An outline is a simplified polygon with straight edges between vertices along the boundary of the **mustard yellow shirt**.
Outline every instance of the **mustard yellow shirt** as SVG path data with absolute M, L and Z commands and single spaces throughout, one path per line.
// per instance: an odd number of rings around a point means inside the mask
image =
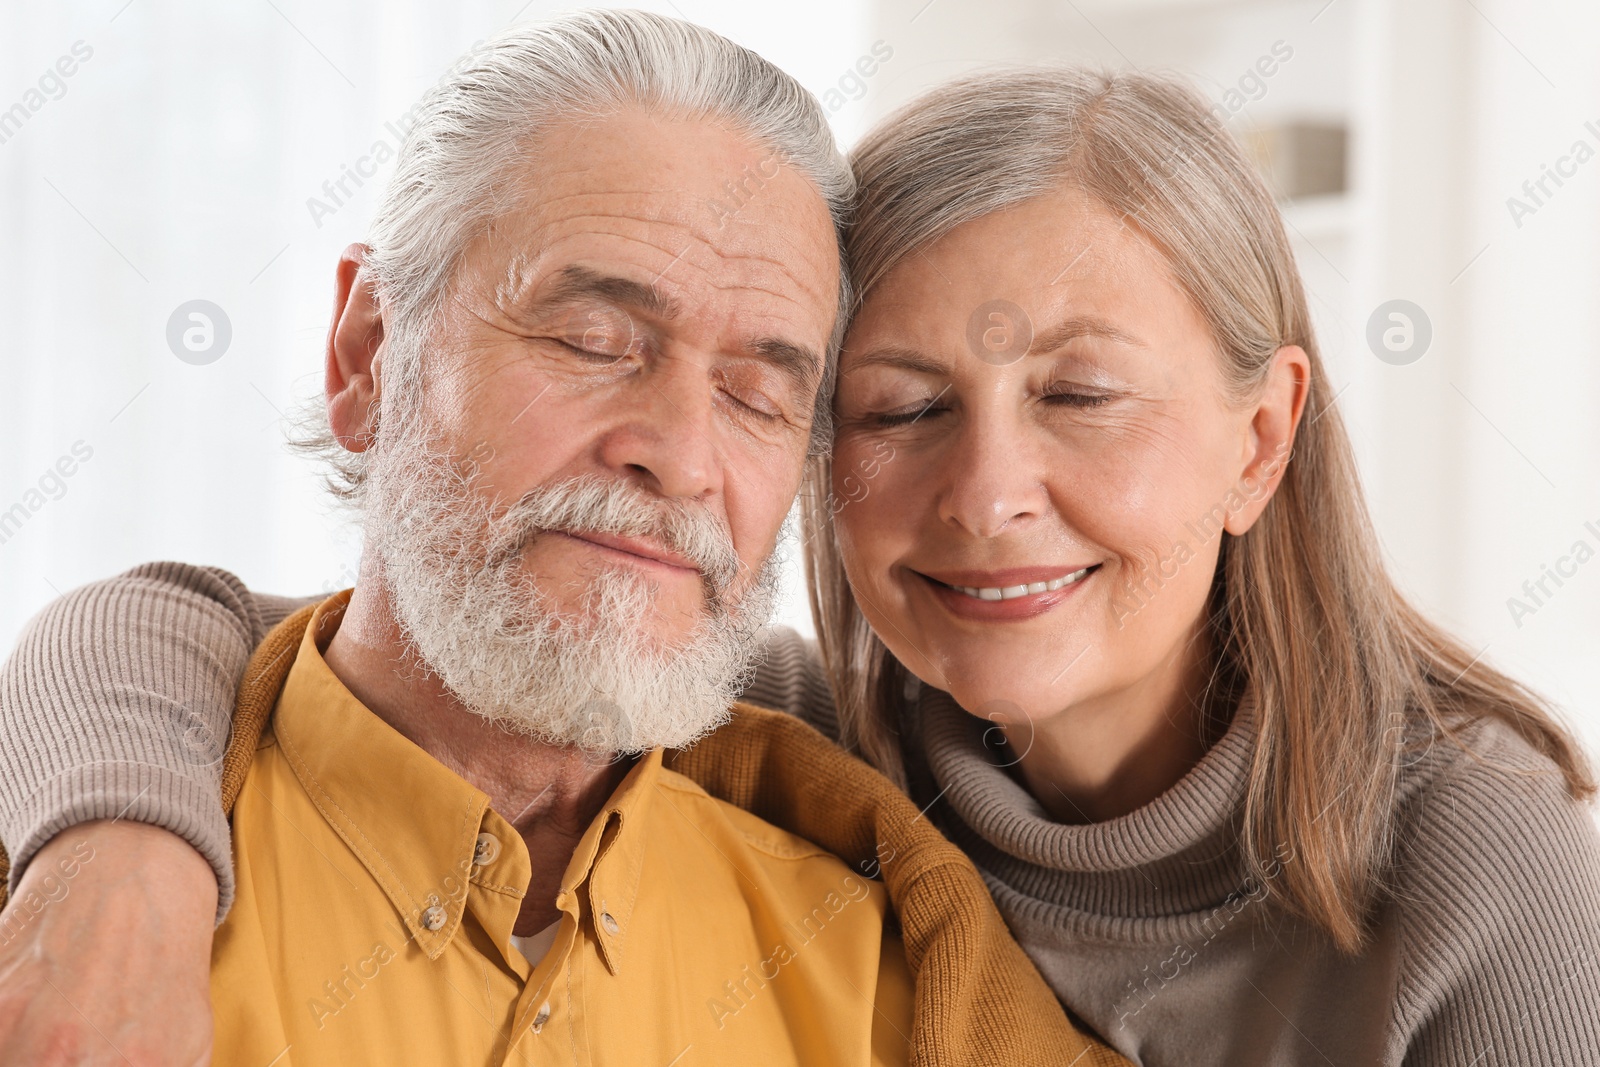
M 238 896 L 213 945 L 212 993 L 217 1022 L 214 1062 L 221 1066 L 587 1064 L 652 1066 L 904 1064 L 908 1059 L 913 993 L 900 941 L 885 928 L 885 892 L 828 853 L 706 793 L 690 779 L 662 767 L 660 751 L 639 759 L 584 835 L 566 870 L 556 902 L 562 914 L 553 945 L 536 968 L 511 943 L 513 927 L 531 870 L 524 841 L 481 792 L 367 710 L 334 676 L 321 655 L 348 597 L 344 593 L 323 604 L 312 618 L 232 815 Z

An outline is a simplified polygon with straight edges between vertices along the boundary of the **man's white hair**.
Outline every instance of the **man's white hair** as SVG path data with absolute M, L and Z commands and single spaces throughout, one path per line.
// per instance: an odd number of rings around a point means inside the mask
M 792 77 L 753 52 L 705 28 L 678 19 L 633 10 L 593 10 L 514 27 L 485 42 L 421 98 L 369 233 L 368 266 L 374 271 L 389 340 L 384 367 L 384 390 L 406 407 L 420 394 L 422 340 L 435 320 L 466 245 L 496 216 L 513 209 L 517 175 L 528 169 L 532 142 L 554 123 L 605 115 L 627 106 L 643 106 L 676 116 L 713 119 L 739 130 L 812 182 L 827 203 L 839 238 L 854 191 L 854 181 L 817 100 Z M 815 445 L 826 444 L 836 359 L 851 296 L 841 254 L 840 304 L 816 411 Z M 326 438 L 305 443 L 334 464 L 333 487 L 343 498 L 358 498 L 368 461 L 365 453 L 346 452 Z

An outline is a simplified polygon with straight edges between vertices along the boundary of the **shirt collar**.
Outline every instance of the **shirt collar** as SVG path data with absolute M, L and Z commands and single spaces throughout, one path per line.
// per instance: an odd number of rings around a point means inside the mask
M 336 631 L 352 591 L 347 590 L 322 603 L 311 616 L 277 706 L 272 726 L 280 747 L 315 806 L 383 890 L 421 949 L 435 959 L 460 927 L 467 900 L 467 884 L 479 874 L 472 861 L 479 834 L 490 831 L 500 840 L 502 857 L 495 865 L 494 888 L 520 899 L 530 873 L 525 845 L 508 822 L 490 809 L 488 797 L 363 705 L 330 670 L 321 652 Z M 648 833 L 645 828 L 662 770 L 662 753 L 658 748 L 638 760 L 581 838 L 561 882 L 557 905 L 576 919 L 584 883 L 594 931 L 609 971 L 618 972 L 634 910 Z M 443 909 L 443 924 L 429 908 Z
M 558 906 L 570 911 L 587 880 L 587 901 L 601 953 L 611 974 L 619 971 L 638 893 L 648 832 L 646 827 L 662 772 L 662 751 L 657 748 L 639 759 L 613 793 L 581 839 L 564 876 Z

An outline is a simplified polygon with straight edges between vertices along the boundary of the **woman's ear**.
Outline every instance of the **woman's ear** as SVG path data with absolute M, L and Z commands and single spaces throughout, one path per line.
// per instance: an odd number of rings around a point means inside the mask
M 1282 346 L 1274 355 L 1246 433 L 1245 461 L 1237 488 L 1243 505 L 1230 510 L 1223 526 L 1229 533 L 1238 536 L 1246 532 L 1259 517 L 1279 485 L 1290 456 L 1309 391 L 1310 377 L 1309 358 L 1300 346 Z
M 372 272 L 364 263 L 370 247 L 359 243 L 346 247 L 337 264 L 335 305 L 327 343 L 325 374 L 325 390 L 330 427 L 339 444 L 353 452 L 364 452 L 371 444 L 377 421 L 384 326 Z

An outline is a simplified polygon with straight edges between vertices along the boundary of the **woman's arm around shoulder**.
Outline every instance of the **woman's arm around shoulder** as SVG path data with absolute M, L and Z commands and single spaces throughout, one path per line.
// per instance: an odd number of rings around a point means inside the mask
M 238 578 L 221 569 L 166 562 L 143 565 L 118 576 L 76 589 L 52 603 L 30 622 L 0 674 L 0 839 L 10 856 L 9 886 L 14 890 L 35 853 L 68 827 L 97 820 L 126 820 L 160 827 L 180 836 L 204 856 L 218 876 L 220 918 L 231 902 L 233 886 L 228 824 L 219 799 L 221 761 L 229 733 L 237 683 L 252 650 L 270 628 L 303 602 L 251 593 Z

